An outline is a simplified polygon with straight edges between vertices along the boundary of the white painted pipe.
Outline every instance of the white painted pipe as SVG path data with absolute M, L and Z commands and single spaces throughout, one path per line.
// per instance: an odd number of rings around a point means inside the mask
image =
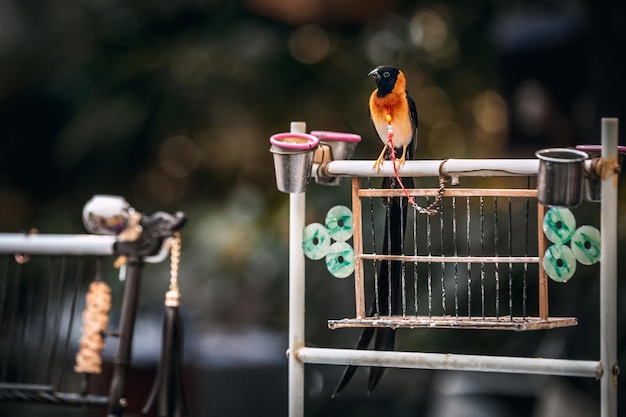
M 617 360 L 617 235 L 618 173 L 614 170 L 618 165 L 618 118 L 603 118 L 601 127 L 602 145 L 601 157 L 603 162 L 602 171 L 601 198 L 601 244 L 600 277 L 600 358 L 604 373 L 601 382 L 601 417 L 617 417 L 617 374 L 619 370 Z
M 319 348 L 304 347 L 296 351 L 296 356 L 301 362 L 317 364 L 370 366 L 441 370 L 454 370 L 503 373 L 528 374 L 600 378 L 602 370 L 599 361 L 592 361 L 540 358 L 491 356 L 391 351 L 383 351 Z
M 302 246 L 302 234 L 305 224 L 305 213 L 306 193 L 290 193 L 289 246 L 289 351 L 293 352 L 303 347 L 305 343 L 305 261 Z M 302 417 L 304 413 L 304 363 L 291 354 L 288 361 L 289 395 L 289 417 Z M 306 133 L 306 124 L 293 121 L 291 125 L 291 132 Z
M 406 161 L 404 165 L 398 168 L 399 176 L 428 177 L 433 176 L 437 177 L 440 173 L 452 177 L 481 176 L 536 176 L 539 168 L 539 159 L 449 159 L 447 160 L 414 160 Z M 375 161 L 359 160 L 339 160 L 330 162 L 320 169 L 329 176 L 356 176 L 387 177 L 394 176 L 394 169 L 391 161 L 385 161 L 378 173 L 373 167 Z M 314 166 L 313 171 L 317 170 L 320 166 Z
M 114 254 L 114 245 L 116 241 L 116 236 L 100 235 L 69 235 L 54 234 L 38 235 L 34 234 L 30 235 L 22 234 L 4 233 L 0 233 L 0 253 L 9 254 L 13 254 L 18 253 L 32 255 L 110 255 Z

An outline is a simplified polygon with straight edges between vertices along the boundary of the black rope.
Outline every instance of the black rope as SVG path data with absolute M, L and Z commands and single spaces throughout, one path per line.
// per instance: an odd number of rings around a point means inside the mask
M 528 263 L 524 262 L 523 282 L 522 313 L 522 317 L 527 317 L 527 285 Z M 530 197 L 527 197 L 526 201 L 525 220 L 525 232 L 524 255 L 528 257 L 529 235 L 529 224 L 530 202 Z M 530 182 L 531 180 L 529 176 L 527 179 L 527 188 L 531 189 L 530 188 Z
M 440 278 L 441 283 L 442 311 L 442 315 L 446 315 L 446 299 L 445 276 L 445 269 L 446 263 L 442 261 L 440 265 L 441 267 L 441 280 Z M 444 251 L 444 221 L 443 210 L 439 210 L 440 217 L 439 215 L 440 223 L 440 250 L 443 255 Z M 438 207 L 441 208 L 441 203 Z
M 401 263 L 401 268 L 402 306 L 402 317 L 406 316 L 407 295 L 406 294 L 406 265 L 403 260 Z M 401 226 L 400 241 L 400 252 L 404 255 L 405 236 L 404 232 L 404 228 Z M 400 197 L 400 208 L 401 206 L 400 215 L 400 225 L 406 225 L 405 224 L 405 211 L 402 209 L 403 205 L 403 198 L 405 197 Z M 408 218 L 408 211 L 406 215 Z M 408 198 L 407 203 L 408 205 Z
M 413 265 L 413 270 L 414 292 L 414 303 L 415 315 L 418 316 L 418 262 L 414 260 Z M 417 227 L 417 210 L 413 205 L 413 252 L 414 256 L 418 256 L 418 250 Z
M 47 364 L 52 364 L 56 356 L 59 340 L 59 335 L 61 331 L 61 321 L 63 300 L 65 285 L 65 280 L 67 265 L 67 258 L 63 257 L 61 260 L 60 270 L 58 280 L 58 287 L 55 298 L 57 302 L 53 312 L 54 315 L 52 329 L 52 340 L 51 345 L 47 359 Z M 44 381 L 50 381 L 52 377 L 52 373 L 53 367 L 49 366 L 45 366 Z
M 84 267 L 84 261 L 82 257 L 77 260 L 76 269 L 74 275 L 74 280 L 72 284 L 72 293 L 71 304 L 69 312 L 69 318 L 61 362 L 63 371 L 69 366 L 68 360 L 70 356 L 69 352 L 70 348 L 70 343 L 75 317 L 77 301 L 81 280 L 82 282 Z M 57 387 L 60 389 L 63 385 L 65 374 L 67 374 L 61 371 Z
M 27 351 L 27 337 L 26 335 L 29 321 L 34 305 L 34 295 L 36 287 L 34 267 L 33 263 L 29 262 L 28 264 L 24 264 L 20 269 L 25 272 L 23 277 L 18 277 L 24 291 L 26 300 L 23 311 L 21 311 L 21 325 L 18 348 L 19 362 L 24 365 L 17 367 L 17 381 L 22 381 L 24 377 L 26 365 L 30 361 L 22 359 Z
M 374 304 L 376 309 L 375 314 L 376 316 L 380 311 L 379 288 L 379 277 L 378 273 L 377 262 L 375 257 L 372 262 L 374 275 L 374 283 L 375 299 Z M 371 226 L 372 248 L 372 253 L 376 256 L 376 240 L 374 211 L 373 198 L 369 196 L 370 216 Z M 368 189 L 372 189 L 371 181 L 371 177 L 367 177 Z
M 432 317 L 432 270 L 431 268 L 432 264 L 429 260 L 427 267 L 427 280 L 428 302 L 428 313 L 429 317 Z M 427 226 L 426 224 L 427 234 L 427 240 L 428 256 L 431 256 L 432 252 L 431 241 L 431 229 L 430 216 L 426 217 Z M 427 196 L 427 205 L 430 199 Z
M 471 241 L 470 237 L 471 223 L 471 210 L 470 197 L 466 197 L 466 234 L 467 252 L 467 256 L 471 256 Z M 472 317 L 471 307 L 472 293 L 472 280 L 471 276 L 472 268 L 472 263 L 468 261 L 467 266 L 467 281 L 468 279 L 467 288 L 468 318 Z
M 453 233 L 453 245 L 454 257 L 458 256 L 457 233 L 457 222 L 456 215 L 457 217 L 456 202 L 456 197 L 452 197 L 452 215 L 453 227 L 452 225 Z M 458 285 L 458 262 L 454 262 L 454 294 L 455 312 L 455 316 L 458 317 L 459 315 Z
M 500 315 L 500 276 L 499 265 L 500 265 L 497 261 L 494 266 L 496 267 L 494 272 L 495 276 L 495 313 L 497 319 Z M 494 239 L 495 251 L 495 255 L 497 258 L 499 254 L 498 247 L 498 210 L 497 197 L 493 197 L 494 205 Z
M 485 278 L 485 263 L 481 261 L 480 265 L 481 293 L 481 307 L 482 317 L 485 318 L 485 288 L 484 284 Z M 481 195 L 480 200 L 480 217 L 481 239 L 481 256 L 485 256 L 484 247 L 485 230 L 484 227 L 484 199 Z
M 509 306 L 509 310 L 510 320 L 512 321 L 514 316 L 513 309 L 513 263 L 509 262 L 508 269 L 508 276 L 509 286 L 508 290 Z M 513 238 L 512 233 L 512 201 L 510 196 L 508 199 L 508 250 L 509 256 L 513 256 L 512 243 Z

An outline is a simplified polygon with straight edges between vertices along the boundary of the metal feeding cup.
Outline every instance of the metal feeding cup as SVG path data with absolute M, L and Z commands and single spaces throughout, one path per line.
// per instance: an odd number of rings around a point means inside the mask
M 537 185 L 538 193 L 538 199 L 541 204 L 551 206 L 574 207 L 578 206 L 582 201 L 583 196 L 582 191 L 582 187 L 584 176 L 584 161 L 589 157 L 588 154 L 582 151 L 568 148 L 552 148 L 541 150 L 536 152 L 536 156 L 540 160 Z
M 328 162 L 340 160 L 350 160 L 354 153 L 358 144 L 361 140 L 361 136 L 356 134 L 328 131 L 311 131 L 310 134 L 318 138 L 320 143 L 314 155 L 314 164 L 319 164 L 317 170 L 313 173 L 317 183 L 327 185 L 341 185 L 347 177 L 340 177 L 327 175 L 326 168 Z
M 270 139 L 271 146 L 270 150 L 273 154 L 277 188 L 281 191 L 287 193 L 301 193 L 305 191 L 311 175 L 314 152 L 319 143 L 319 139 L 315 136 L 303 133 L 280 133 L 273 135 Z

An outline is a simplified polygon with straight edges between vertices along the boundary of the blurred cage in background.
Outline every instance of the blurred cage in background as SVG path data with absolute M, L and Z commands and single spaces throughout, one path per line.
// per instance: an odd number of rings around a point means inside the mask
M 108 384 L 100 376 L 74 372 L 76 357 L 79 350 L 79 341 L 82 335 L 83 316 L 86 306 L 86 297 L 91 281 L 103 279 L 97 267 L 102 261 L 95 256 L 13 255 L 1 255 L 0 260 L 0 401 L 21 401 L 41 403 L 108 406 Z
M 182 381 L 182 323 L 177 311 L 180 294 L 178 283 L 178 268 L 180 257 L 180 230 L 187 220 L 183 212 L 172 214 L 162 212 L 144 214 L 137 212 L 121 197 L 96 195 L 83 207 L 83 221 L 89 234 L 73 235 L 28 233 L 24 234 L 0 233 L 0 402 L 87 407 L 106 407 L 109 416 L 121 416 L 128 408 L 128 380 L 131 363 L 132 345 L 140 293 L 140 285 L 145 263 L 161 262 L 170 256 L 170 286 L 166 296 L 161 359 L 151 393 L 144 408 L 145 413 L 156 407 L 160 415 L 171 415 L 187 408 Z M 114 346 L 112 362 L 104 370 L 102 355 L 105 343 Z M 109 284 L 111 276 L 119 277 L 124 283 L 113 293 Z M 108 271 L 114 266 L 120 269 L 112 274 Z

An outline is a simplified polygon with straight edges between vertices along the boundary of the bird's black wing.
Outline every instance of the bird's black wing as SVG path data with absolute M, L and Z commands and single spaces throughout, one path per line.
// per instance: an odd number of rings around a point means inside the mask
M 401 311 L 401 301 L 402 263 L 397 261 L 391 262 L 383 260 L 380 265 L 378 288 L 380 315 L 399 315 Z M 408 200 L 400 197 L 395 197 L 387 199 L 387 211 L 382 254 L 403 255 L 402 251 L 405 235 Z M 413 159 L 417 146 L 417 139 L 418 117 L 415 103 L 411 94 L 407 92 L 406 96 L 413 133 L 411 146 L 407 148 L 407 159 Z M 377 328 L 374 344 L 374 350 L 394 350 L 395 344 L 395 330 L 390 328 Z M 368 393 L 374 389 L 382 377 L 385 370 L 383 367 L 372 367 L 370 371 Z M 401 186 L 395 177 L 388 177 L 383 180 L 382 189 L 397 189 Z M 401 180 L 406 188 L 414 188 L 413 177 L 402 177 Z M 395 149 L 397 153 L 401 149 Z
M 369 316 L 400 314 L 401 306 L 401 294 L 402 266 L 401 262 L 390 262 L 383 260 L 380 264 L 378 284 L 378 291 L 380 311 L 376 308 L 377 302 L 373 300 Z M 398 197 L 386 198 L 387 209 L 382 254 L 402 254 L 402 250 L 406 227 L 406 220 L 408 203 L 405 198 Z M 366 350 L 375 334 L 374 349 L 379 350 L 393 350 L 395 346 L 395 330 L 388 328 L 377 328 L 365 327 L 357 343 L 356 349 Z M 406 96 L 410 118 L 413 130 L 412 143 L 407 150 L 407 159 L 413 159 L 417 146 L 418 115 L 413 97 L 407 91 Z M 356 365 L 348 365 L 333 395 L 333 399 L 346 387 L 357 369 Z M 385 369 L 381 367 L 371 367 L 368 386 L 368 393 L 374 389 L 382 377 Z M 385 177 L 382 184 L 382 189 L 395 188 L 402 188 L 395 177 Z M 414 188 L 413 177 L 402 177 L 402 182 L 406 188 Z M 401 149 L 395 149 L 396 153 Z
M 378 290 L 380 310 L 380 315 L 384 316 L 401 314 L 402 274 L 402 263 L 397 261 L 390 262 L 383 260 L 380 264 L 378 284 Z M 403 255 L 402 251 L 404 244 L 408 203 L 404 197 L 394 197 L 388 199 L 386 221 L 382 254 Z M 390 328 L 377 328 L 373 349 L 383 351 L 395 349 L 395 330 Z M 372 367 L 370 371 L 368 393 L 374 389 L 382 377 L 385 370 L 383 367 Z M 383 179 L 383 188 L 398 189 L 400 185 L 395 177 Z M 412 177 L 403 177 L 402 181 L 406 188 L 414 188 Z
M 378 284 L 378 303 L 373 299 L 369 312 L 369 316 L 385 316 L 401 314 L 402 268 L 402 262 L 382 260 L 379 265 Z M 382 254 L 388 254 L 401 255 L 405 236 L 408 203 L 404 197 L 385 198 L 386 210 Z M 395 330 L 388 328 L 375 328 L 367 327 L 363 330 L 355 348 L 362 350 L 367 348 L 374 336 L 374 349 L 384 351 L 394 350 L 395 344 Z M 348 365 L 333 395 L 334 398 L 346 387 L 357 369 L 356 365 Z M 368 386 L 368 393 L 374 389 L 382 377 L 385 370 L 383 367 L 371 367 Z M 386 189 L 398 189 L 400 185 L 395 177 L 384 177 L 382 187 Z M 413 188 L 413 178 L 403 176 L 402 180 L 406 188 Z M 376 311 L 378 305 L 381 311 Z
M 413 159 L 418 146 L 418 142 L 417 138 L 418 134 L 418 115 L 416 107 L 415 102 L 411 94 L 407 91 L 406 98 L 408 103 L 410 119 L 412 124 L 413 130 L 413 134 L 411 146 L 407 150 L 407 159 Z

